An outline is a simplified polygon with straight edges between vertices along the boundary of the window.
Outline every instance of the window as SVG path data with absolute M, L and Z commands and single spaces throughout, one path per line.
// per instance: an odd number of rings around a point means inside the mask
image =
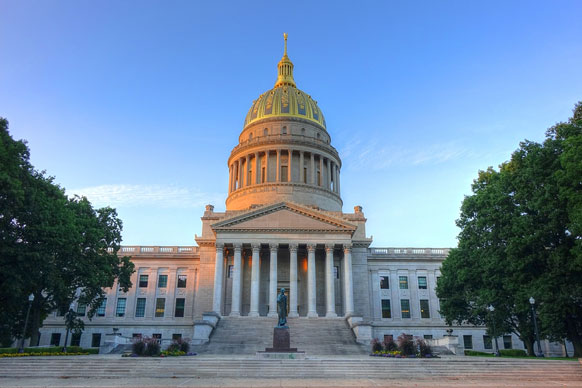
M 172 334 L 172 340 L 175 341 L 181 340 L 182 336 L 183 335 L 179 333 L 176 333 Z
M 334 266 L 334 277 L 337 279 L 339 279 L 339 266 Z
M 165 307 L 165 298 L 157 298 L 156 300 L 156 304 L 155 317 L 164 317 Z
M 406 276 L 399 276 L 399 288 L 402 289 L 408 289 L 408 277 Z
M 424 276 L 419 276 L 418 279 L 418 288 L 421 289 L 427 289 L 427 278 Z
M 389 280 L 388 276 L 380 276 L 380 289 L 389 289 Z
M 483 341 L 485 350 L 486 349 L 491 349 L 493 348 L 492 344 L 492 340 L 490 336 L 488 335 L 483 335 Z
M 388 299 L 383 299 L 381 300 L 382 308 L 382 318 L 391 318 L 391 311 L 390 300 Z
M 125 313 L 126 303 L 126 298 L 118 298 L 117 303 L 116 312 L 116 316 L 119 317 L 124 317 Z
M 52 333 L 51 336 L 50 345 L 53 346 L 58 346 L 60 345 L 60 341 L 61 335 L 60 333 Z
M 472 336 L 473 335 L 464 335 L 463 338 L 464 348 L 467 349 L 473 349 Z
M 145 316 L 146 298 L 137 298 L 136 308 L 135 313 L 135 317 L 143 317 Z
M 141 339 L 142 337 L 142 333 L 133 333 L 132 335 L 132 339 L 133 338 Z
M 80 346 L 81 337 L 81 333 L 72 333 L 71 341 L 70 345 L 73 346 Z
M 286 166 L 281 166 L 281 170 L 280 181 L 283 182 L 287 182 L 288 180 L 288 167 Z
M 96 347 L 100 347 L 101 338 L 101 334 L 99 333 L 94 333 L 93 332 L 92 337 L 91 347 L 95 348 Z
M 504 349 L 512 349 L 512 339 L 511 335 L 504 335 L 503 337 Z
M 425 335 L 423 336 L 425 340 L 429 340 L 433 339 L 433 335 Z
M 167 287 L 167 283 L 168 275 L 162 274 L 160 274 L 158 278 L 158 288 L 165 288 Z
M 409 299 L 402 299 L 401 302 L 401 310 L 402 318 L 411 318 L 410 307 L 410 303 Z
M 307 167 L 304 167 L 303 172 L 304 170 L 303 177 L 303 183 L 305 183 L 306 185 L 307 181 Z
M 107 298 L 104 298 L 101 304 L 97 310 L 97 316 L 100 317 L 104 317 L 105 315 L 106 308 L 107 302 Z
M 282 127 L 282 134 L 285 135 L 287 134 L 287 128 L 286 127 Z
M 139 287 L 142 288 L 147 288 L 148 286 L 148 275 L 140 275 L 139 280 Z
M 232 265 L 228 265 L 227 277 L 232 279 L 233 277 L 234 266 Z
M 420 300 L 420 304 L 421 318 L 430 318 L 429 301 L 427 300 Z
M 161 343 L 162 338 L 162 334 L 158 333 L 154 333 L 156 334 L 152 334 L 152 338 L 155 340 L 157 341 L 155 342 Z
M 85 316 L 86 312 L 86 304 L 84 303 L 78 303 L 77 308 L 77 312 L 76 310 L 77 316 Z
M 266 181 L 266 177 L 265 179 L 266 173 L 266 168 L 264 167 L 262 167 L 261 172 L 261 183 L 265 183 Z
M 178 275 L 177 284 L 177 288 L 186 288 L 187 280 L 187 275 Z
M 61 306 L 57 309 L 57 316 L 60 317 L 65 316 L 66 312 L 67 314 L 68 307 L 65 305 Z
M 321 173 L 318 169 L 317 174 L 317 185 L 320 186 L 322 185 L 321 178 Z
M 184 317 L 184 310 L 185 302 L 185 298 L 178 298 L 176 299 L 175 310 L 175 317 Z
M 268 130 L 266 127 L 263 132 L 264 134 L 264 136 L 268 136 Z
M 253 135 L 251 132 L 249 135 L 249 141 L 251 141 L 253 137 Z

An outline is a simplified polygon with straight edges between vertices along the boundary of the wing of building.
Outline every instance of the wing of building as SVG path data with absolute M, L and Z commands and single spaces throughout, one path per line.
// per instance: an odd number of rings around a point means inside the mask
M 369 344 L 372 338 L 398 337 L 401 333 L 433 339 L 434 344 L 467 349 L 492 350 L 492 342 L 482 327 L 454 327 L 453 335 L 446 336 L 448 327 L 439 314 L 439 302 L 435 290 L 441 264 L 449 252 L 447 248 L 373 248 L 366 232 L 366 218 L 361 206 L 355 206 L 352 214 L 343 211 L 341 176 L 342 161 L 332 142 L 322 110 L 315 99 L 297 87 L 293 75 L 294 66 L 287 54 L 286 35 L 284 55 L 278 64 L 276 84 L 252 102 L 236 145 L 228 157 L 229 178 L 226 211 L 218 212 L 209 204 L 202 217 L 202 235 L 195 238 L 197 245 L 184 247 L 124 246 L 118 254 L 131 256 L 136 268 L 132 279 L 133 287 L 126 293 L 116 288 L 107 290 L 107 299 L 81 335 L 71 337 L 74 344 L 99 347 L 105 352 L 130 342 L 132 337 L 147 336 L 159 338 L 166 343 L 178 337 L 190 339 L 193 344 L 220 343 L 231 353 L 250 352 L 254 343 L 261 348 L 259 328 L 266 327 L 265 338 L 269 342 L 276 312 L 276 297 L 281 287 L 289 291 L 288 313 L 292 337 L 299 345 L 320 353 L 350 351 L 349 341 Z M 40 344 L 62 344 L 65 336 L 62 317 L 55 313 L 46 320 L 41 331 Z M 524 348 L 517 337 L 509 335 L 501 339 L 500 348 Z M 78 306 L 79 314 L 85 314 L 83 306 Z

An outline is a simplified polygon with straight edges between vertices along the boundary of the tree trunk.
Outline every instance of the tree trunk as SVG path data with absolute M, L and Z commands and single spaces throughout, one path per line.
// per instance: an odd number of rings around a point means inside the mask
M 574 357 L 582 357 L 582 337 L 576 329 L 578 325 L 570 319 L 566 320 L 568 332 L 568 339 L 573 343 L 574 349 Z
M 36 346 L 39 340 L 39 329 L 41 325 L 40 318 L 40 311 L 33 306 L 30 313 L 29 322 L 29 327 L 28 331 L 30 334 L 30 346 Z
M 526 347 L 527 353 L 530 356 L 535 356 L 534 350 L 534 346 L 533 341 L 526 337 L 527 338 L 521 338 L 524 343 Z

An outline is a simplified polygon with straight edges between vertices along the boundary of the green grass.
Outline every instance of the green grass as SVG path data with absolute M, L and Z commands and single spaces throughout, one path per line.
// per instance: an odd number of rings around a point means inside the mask
M 521 356 L 506 356 L 502 355 L 502 356 L 498 358 L 517 359 L 533 359 L 550 360 L 573 361 L 578 361 L 578 358 L 571 357 L 565 358 L 567 357 L 545 357 L 527 356 L 529 355 Z M 494 353 L 490 353 L 466 350 L 465 353 L 466 356 L 481 357 L 494 357 Z

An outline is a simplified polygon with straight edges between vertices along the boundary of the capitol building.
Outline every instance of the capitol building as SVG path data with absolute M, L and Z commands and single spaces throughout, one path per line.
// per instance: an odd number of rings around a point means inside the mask
M 276 297 L 282 287 L 288 290 L 288 312 L 292 341 L 312 352 L 331 353 L 357 347 L 368 349 L 371 338 L 397 338 L 401 333 L 431 340 L 435 346 L 443 346 L 457 354 L 464 349 L 492 351 L 494 342 L 486 333 L 484 327 L 447 325 L 439 313 L 439 302 L 435 290 L 442 263 L 449 253 L 447 248 L 375 247 L 366 230 L 366 217 L 363 206 L 353 206 L 353 212 L 346 212 L 342 198 L 342 168 L 341 156 L 334 147 L 321 107 L 309 94 L 299 89 L 293 75 L 294 65 L 287 54 L 286 35 L 284 53 L 277 67 L 277 77 L 273 88 L 263 93 L 251 104 L 237 142 L 227 159 L 229 179 L 225 184 L 228 193 L 225 212 L 218 212 L 209 204 L 202 216 L 202 230 L 192 246 L 122 246 L 119 255 L 130 256 L 135 266 L 131 288 L 126 293 L 117 287 L 107 289 L 106 299 L 92 319 L 85 318 L 85 328 L 81 335 L 68 335 L 68 344 L 100 348 L 102 353 L 107 353 L 139 336 L 157 337 L 164 345 L 177 338 L 189 339 L 195 347 L 211 352 L 213 344 L 219 344 L 230 353 L 248 353 L 264 345 L 255 337 L 264 337 L 267 344 L 272 338 L 272 328 L 276 320 Z M 63 316 L 56 311 L 43 322 L 39 345 L 64 344 L 66 334 Z M 500 349 L 525 347 L 514 334 L 498 337 Z M 74 306 L 80 316 L 86 315 L 85 306 Z M 333 348 L 334 338 L 342 343 Z

